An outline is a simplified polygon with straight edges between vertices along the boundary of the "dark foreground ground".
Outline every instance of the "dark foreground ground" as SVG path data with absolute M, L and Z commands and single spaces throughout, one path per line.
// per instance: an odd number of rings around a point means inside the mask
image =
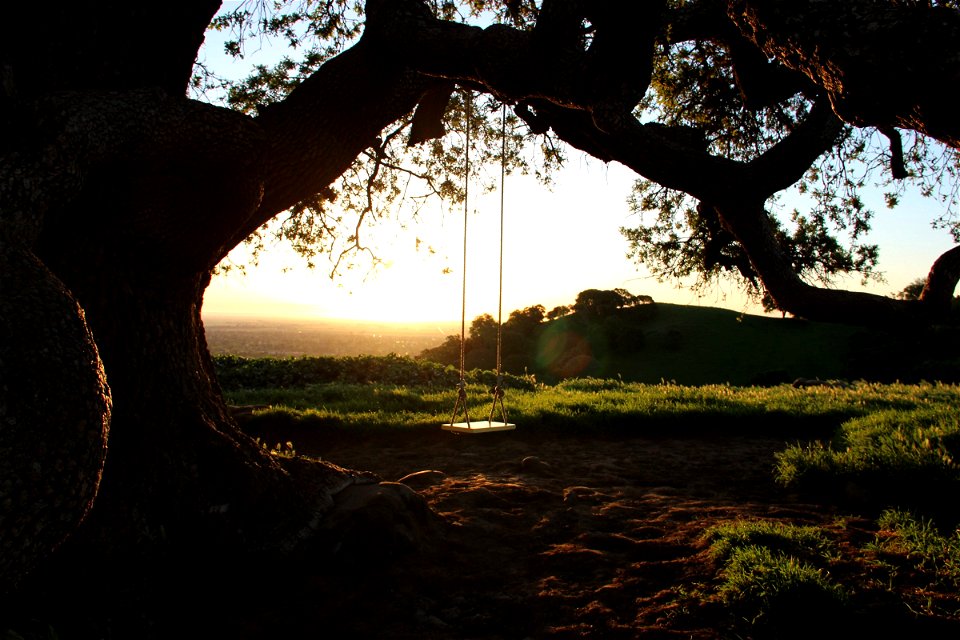
M 786 447 L 782 438 L 751 437 L 617 438 L 603 436 L 581 437 L 519 431 L 463 436 L 442 432 L 352 436 L 341 434 L 323 441 L 294 440 L 297 451 L 347 467 L 375 471 L 385 482 L 401 480 L 422 496 L 435 513 L 420 547 L 401 554 L 378 546 L 377 537 L 348 539 L 338 561 L 276 567 L 244 562 L 228 568 L 205 566 L 202 559 L 185 562 L 183 568 L 160 570 L 153 582 L 138 569 L 128 586 L 114 577 L 102 597 L 75 587 L 52 589 L 59 601 L 31 601 L 38 614 L 23 613 L 16 634 L 2 640 L 92 638 L 227 638 L 238 640 L 329 638 L 400 639 L 657 638 L 960 638 L 958 621 L 912 611 L 903 603 L 922 601 L 941 611 L 960 611 L 960 594 L 922 593 L 906 568 L 898 575 L 897 593 L 889 593 L 883 575 L 859 550 L 875 536 L 873 515 L 825 503 L 818 504 L 787 494 L 772 482 L 773 453 Z M 705 604 L 693 594 L 714 594 L 719 569 L 701 536 L 708 527 L 736 519 L 764 519 L 824 527 L 845 553 L 829 572 L 856 593 L 851 607 L 835 621 L 828 612 L 799 602 L 789 603 L 779 621 L 763 626 L 749 623 L 714 600 Z M 77 597 L 79 615 L 93 617 L 91 622 L 55 615 L 70 610 L 70 597 Z M 74 635 L 74 629 L 97 630 L 93 635 Z M 70 583 L 83 585 L 87 578 L 75 575 Z
M 406 480 L 442 518 L 440 534 L 420 550 L 390 562 L 364 566 L 363 552 L 353 554 L 333 581 L 322 577 L 276 597 L 276 601 L 231 622 L 229 637 L 243 638 L 324 637 L 389 638 L 663 638 L 822 637 L 959 638 L 960 626 L 946 620 L 915 615 L 877 585 L 872 569 L 861 560 L 840 561 L 830 572 L 858 589 L 857 613 L 842 621 L 828 620 L 826 611 L 805 610 L 802 602 L 783 624 L 762 628 L 748 625 L 717 604 L 700 604 L 688 595 L 697 589 L 710 594 L 718 569 L 701 537 L 707 527 L 740 518 L 767 519 L 825 527 L 844 549 L 855 550 L 874 538 L 873 519 L 828 505 L 805 502 L 780 490 L 772 481 L 773 454 L 786 446 L 782 439 L 758 437 L 640 438 L 572 437 L 525 433 L 521 431 L 462 436 L 440 431 L 426 435 L 384 436 L 297 446 L 298 450 L 348 467 L 373 470 L 387 481 Z M 960 610 L 958 594 L 928 594 L 949 609 Z

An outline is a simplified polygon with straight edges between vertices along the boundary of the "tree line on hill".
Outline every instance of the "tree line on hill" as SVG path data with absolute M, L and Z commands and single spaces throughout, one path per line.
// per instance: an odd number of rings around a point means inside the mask
M 625 289 L 617 288 L 612 290 L 590 289 L 579 292 L 573 305 L 560 305 L 548 311 L 541 303 L 511 312 L 501 326 L 489 313 L 478 316 L 471 322 L 467 336 L 448 335 L 440 346 L 423 350 L 419 358 L 443 364 L 460 366 L 462 345 L 463 365 L 465 369 L 496 369 L 499 339 L 502 370 L 514 374 L 533 372 L 546 377 L 564 377 L 589 372 L 589 362 L 598 345 L 615 344 L 620 351 L 637 351 L 643 344 L 643 334 L 636 329 L 636 320 L 652 317 L 656 309 L 653 297 L 646 295 L 635 295 Z
M 580 376 L 630 375 L 631 368 L 611 370 L 610 363 L 636 361 L 642 350 L 654 348 L 675 352 L 675 357 L 695 357 L 703 353 L 683 355 L 683 332 L 676 327 L 668 326 L 650 331 L 647 321 L 664 317 L 650 296 L 632 294 L 624 289 L 587 289 L 578 294 L 574 303 L 555 307 L 549 311 L 539 304 L 513 311 L 500 327 L 491 314 L 482 314 L 473 320 L 461 346 L 461 335 L 449 335 L 440 345 L 421 351 L 419 359 L 459 368 L 462 356 L 464 369 L 496 370 L 499 338 L 501 371 L 516 375 L 533 374 L 538 380 L 553 383 L 565 378 Z M 863 329 L 850 339 L 840 355 L 844 377 L 887 381 L 900 380 L 960 380 L 960 332 L 960 299 L 955 298 L 951 323 L 905 333 Z M 790 382 L 788 362 L 783 362 L 783 370 L 775 380 L 765 377 L 768 372 L 758 370 L 751 383 L 760 384 Z M 914 299 L 924 282 L 919 279 L 892 296 L 898 299 Z M 804 323 L 804 319 L 789 320 Z

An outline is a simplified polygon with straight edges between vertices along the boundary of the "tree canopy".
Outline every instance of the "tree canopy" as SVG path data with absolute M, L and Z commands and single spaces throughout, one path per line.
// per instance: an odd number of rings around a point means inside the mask
M 935 199 L 933 223 L 960 237 L 957 214 L 958 160 L 944 101 L 935 81 L 957 66 L 956 55 L 940 38 L 911 51 L 911 58 L 888 60 L 891 38 L 902 42 L 913 31 L 946 36 L 957 27 L 954 3 L 854 3 L 828 10 L 771 2 L 670 1 L 642 2 L 628 10 L 603 3 L 553 2 L 438 3 L 428 6 L 440 19 L 489 25 L 486 29 L 446 23 L 410 51 L 438 85 L 426 93 L 418 114 L 392 124 L 323 197 L 300 203 L 270 228 L 311 258 L 335 246 L 333 271 L 350 250 L 371 249 L 360 241 L 363 224 L 374 224 L 402 198 L 409 202 L 432 193 L 455 203 L 462 195 L 465 100 L 453 83 L 484 96 L 471 105 L 471 120 L 478 124 L 471 146 L 478 163 L 499 161 L 502 148 L 508 170 L 534 172 L 545 181 L 571 147 L 632 168 L 640 175 L 629 202 L 642 224 L 622 229 L 634 258 L 663 280 L 696 276 L 697 287 L 730 275 L 770 306 L 804 316 L 855 322 L 881 322 L 937 307 L 942 315 L 951 277 L 908 313 L 886 300 L 825 290 L 839 274 L 875 278 L 879 249 L 866 240 L 874 213 L 865 202 L 864 190 L 882 188 L 887 205 L 894 207 L 909 188 Z M 301 52 L 229 86 L 227 103 L 248 114 L 280 100 L 310 72 L 357 36 L 365 8 L 344 3 L 321 8 L 281 2 L 274 11 L 259 3 L 219 17 L 214 26 L 237 34 L 226 49 L 239 56 L 251 36 L 280 38 Z M 811 63 L 797 47 L 828 51 L 826 45 L 793 36 L 792 15 L 812 23 L 830 25 L 819 36 L 833 47 L 834 58 Z M 498 144 L 497 99 L 512 105 L 508 145 Z M 918 67 L 925 71 L 911 75 L 913 91 L 891 91 L 881 79 Z M 779 211 L 778 195 L 791 185 L 810 205 Z M 208 87 L 215 78 L 201 68 L 194 85 Z M 852 41 L 841 47 L 834 31 L 840 23 Z M 469 43 L 471 54 L 447 55 L 458 42 Z M 844 65 L 849 71 L 815 70 L 816 65 Z M 896 110 L 924 112 L 928 117 L 897 115 Z M 615 117 L 620 133 L 600 121 Z M 884 100 L 891 105 L 885 115 L 874 106 Z M 868 99 L 850 94 L 869 90 L 877 94 Z M 423 187 L 410 199 L 411 180 Z M 522 64 L 496 62 L 519 56 Z M 344 231 L 344 213 L 353 212 Z

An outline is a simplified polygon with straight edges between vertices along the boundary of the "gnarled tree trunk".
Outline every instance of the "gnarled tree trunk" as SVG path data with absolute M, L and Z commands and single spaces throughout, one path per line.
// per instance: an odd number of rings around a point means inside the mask
M 29 300 L 27 288 L 43 279 L 61 300 L 53 322 L 72 326 L 62 336 L 83 348 L 84 366 L 44 379 L 42 367 L 27 378 L 34 386 L 58 385 L 75 391 L 60 414 L 45 418 L 43 408 L 7 393 L 0 442 L 4 462 L 19 456 L 33 464 L 55 464 L 71 451 L 77 453 L 78 474 L 46 474 L 44 484 L 10 484 L 3 475 L 4 500 L 14 493 L 25 508 L 0 514 L 3 567 L 14 568 L 4 590 L 84 521 L 69 547 L 93 566 L 108 557 L 123 558 L 161 547 L 212 553 L 285 553 L 329 541 L 330 533 L 318 534 L 337 494 L 346 487 L 374 482 L 369 476 L 324 463 L 276 459 L 238 431 L 225 406 L 207 350 L 200 311 L 213 267 L 254 229 L 293 204 L 322 190 L 339 176 L 384 127 L 413 109 L 427 84 L 365 38 L 326 65 L 285 100 L 254 118 L 183 98 L 194 56 L 217 1 L 145 7 L 139 4 L 79 8 L 50 25 L 51 51 L 37 50 L 28 34 L 11 34 L 0 60 L 5 82 L 2 105 L 4 145 L 0 147 L 0 233 L 3 264 L 35 264 L 36 278 L 15 277 L 13 296 L 4 278 L 4 327 L 13 302 Z M 14 379 L 42 341 L 25 332 L 2 336 L 1 380 Z M 101 408 L 70 439 L 57 435 L 89 405 Z M 47 494 L 62 496 L 61 513 L 32 516 Z M 38 436 L 59 443 L 48 451 L 23 448 Z M 50 533 L 28 543 L 19 530 L 27 525 Z M 90 31 L 117 36 L 108 49 Z M 112 420 L 102 483 L 105 425 Z M 29 75 L 33 68 L 50 69 L 46 78 Z M 104 372 L 112 394 L 112 417 L 105 383 Z M 59 66 L 65 50 L 70 51 L 69 63 Z

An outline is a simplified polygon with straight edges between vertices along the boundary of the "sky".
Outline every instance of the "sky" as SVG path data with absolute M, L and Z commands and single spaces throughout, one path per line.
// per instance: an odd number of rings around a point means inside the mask
M 215 276 L 204 297 L 203 316 L 283 317 L 366 322 L 424 323 L 447 324 L 460 322 L 461 304 L 465 304 L 467 323 L 482 312 L 498 316 L 500 192 L 483 195 L 471 190 L 467 220 L 467 281 L 465 302 L 463 296 L 463 207 L 434 202 L 403 226 L 387 222 L 365 239 L 385 264 L 375 268 L 361 260 L 354 268 L 331 280 L 329 265 L 321 259 L 312 270 L 285 245 L 273 245 L 244 274 L 235 269 Z M 591 288 L 603 289 L 624 288 L 636 295 L 649 295 L 659 302 L 722 307 L 762 315 L 760 307 L 748 299 L 730 282 L 698 295 L 679 282 L 660 283 L 627 258 L 628 244 L 619 231 L 620 226 L 636 226 L 640 220 L 629 212 L 626 201 L 636 174 L 616 163 L 606 164 L 573 151 L 550 189 L 528 177 L 508 176 L 504 185 L 503 318 L 513 310 L 541 303 L 547 309 L 573 303 L 579 291 Z M 929 222 L 939 213 L 933 201 L 909 196 L 896 210 L 886 210 L 878 192 L 871 203 L 877 215 L 868 241 L 881 245 L 880 271 L 886 280 L 862 286 L 856 277 L 835 285 L 887 295 L 899 291 L 916 278 L 924 276 L 935 258 L 954 245 L 947 231 L 931 229 Z M 217 34 L 213 34 L 201 55 L 207 64 L 227 69 Z M 249 256 L 241 244 L 228 259 L 233 264 L 249 263 Z M 251 62 L 269 60 L 272 52 L 264 51 L 247 56 Z M 235 78 L 244 75 L 240 70 L 229 73 Z M 225 10 L 238 3 L 225 2 Z

